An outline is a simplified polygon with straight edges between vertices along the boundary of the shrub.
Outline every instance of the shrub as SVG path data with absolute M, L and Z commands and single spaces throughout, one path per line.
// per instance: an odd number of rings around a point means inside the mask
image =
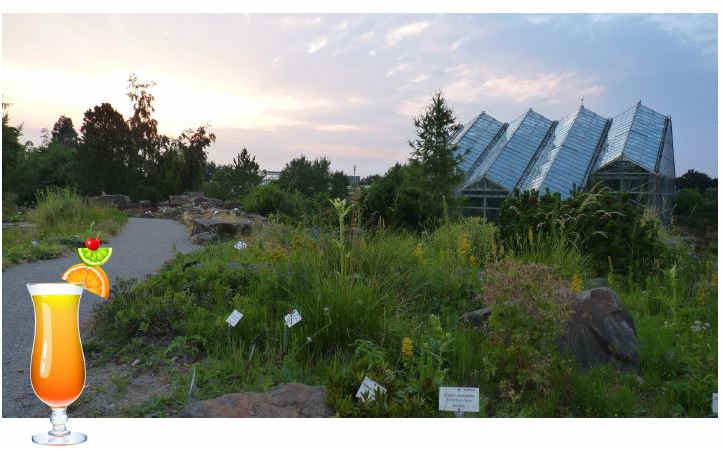
M 549 394 L 556 382 L 568 372 L 567 364 L 557 351 L 557 342 L 567 322 L 571 312 L 569 298 L 565 290 L 569 283 L 555 279 L 551 267 L 539 264 L 525 264 L 509 258 L 487 267 L 483 291 L 478 298 L 493 310 L 484 330 L 485 335 L 481 345 L 483 376 L 487 384 L 498 385 L 498 390 L 493 393 L 512 411 L 523 402 L 532 402 Z
M 567 242 L 576 247 L 587 257 L 598 275 L 608 271 L 611 262 L 612 269 L 618 273 L 631 274 L 638 278 L 661 268 L 666 261 L 666 251 L 659 238 L 658 223 L 644 218 L 644 209 L 632 201 L 629 196 L 616 194 L 605 188 L 596 187 L 589 191 L 575 191 L 570 198 L 563 201 L 558 193 L 541 195 L 536 191 L 515 192 L 503 202 L 500 219 L 500 229 L 505 245 L 512 249 L 520 249 L 531 235 L 544 235 L 553 240 Z

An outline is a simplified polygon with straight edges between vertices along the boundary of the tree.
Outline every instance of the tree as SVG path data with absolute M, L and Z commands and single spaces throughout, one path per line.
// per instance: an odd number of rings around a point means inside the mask
M 695 189 L 702 192 L 708 188 L 716 186 L 716 180 L 714 180 L 704 173 L 699 172 L 693 169 L 690 169 L 683 175 L 676 179 L 676 188 L 680 190 L 688 188 L 691 189 Z
M 408 142 L 413 150 L 410 158 L 411 162 L 421 165 L 426 176 L 427 184 L 431 189 L 432 197 L 441 200 L 441 196 L 451 197 L 451 194 L 462 178 L 456 166 L 461 158 L 454 154 L 454 146 L 451 142 L 452 136 L 461 127 L 456 122 L 453 112 L 447 105 L 442 93 L 438 92 L 432 96 L 432 102 L 426 109 L 424 114 L 415 118 L 414 122 L 417 138 Z
M 260 184 L 263 177 L 260 172 L 259 164 L 255 160 L 255 156 L 251 156 L 247 149 L 244 147 L 241 152 L 235 156 L 232 162 L 231 167 L 232 195 L 247 194 L 253 188 Z
M 279 186 L 283 189 L 290 192 L 297 191 L 307 196 L 313 196 L 319 193 L 328 193 L 330 188 L 331 176 L 329 171 L 330 163 L 325 157 L 312 161 L 303 156 L 293 159 L 284 167 L 279 176 Z
M 199 126 L 196 130 L 189 129 L 185 131 L 176 139 L 174 143 L 183 159 L 183 168 L 181 174 L 181 185 L 183 190 L 197 190 L 201 185 L 203 178 L 207 156 L 205 149 L 214 142 L 216 138 L 215 134 L 210 131 L 210 126 Z
M 339 198 L 343 199 L 347 196 L 348 192 L 349 181 L 347 176 L 341 171 L 336 171 L 331 175 L 330 182 L 330 194 L 332 198 Z
M 60 144 L 66 147 L 71 148 L 76 146 L 78 135 L 74 128 L 72 121 L 69 117 L 62 115 L 57 121 L 53 127 L 51 134 L 51 142 Z
M 110 193 L 128 193 L 131 187 L 135 185 L 138 177 L 133 163 L 135 156 L 128 126 L 122 115 L 118 112 L 108 103 L 104 103 L 85 112 L 81 128 L 82 142 L 78 150 L 84 176 L 82 177 L 81 188 L 87 194 L 97 194 L 103 191 Z
M 13 127 L 9 125 L 9 118 L 7 112 L 3 110 L 2 125 L 2 168 L 3 172 L 2 179 L 2 184 L 3 194 L 16 188 L 21 166 L 23 161 L 25 151 L 23 146 L 20 142 L 20 138 L 22 134 L 22 126 Z M 7 108 L 8 104 L 3 104 L 3 109 Z

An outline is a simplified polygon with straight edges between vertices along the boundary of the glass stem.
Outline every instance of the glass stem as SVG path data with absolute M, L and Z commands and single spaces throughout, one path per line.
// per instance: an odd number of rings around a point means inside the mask
M 70 433 L 66 426 L 68 419 L 66 411 L 66 406 L 61 408 L 51 408 L 52 412 L 50 417 L 51 423 L 53 427 L 48 433 L 54 436 L 64 436 Z

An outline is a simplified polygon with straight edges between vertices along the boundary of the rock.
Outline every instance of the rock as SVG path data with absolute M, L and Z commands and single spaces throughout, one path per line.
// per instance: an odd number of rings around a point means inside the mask
M 205 198 L 206 202 L 208 203 L 210 207 L 219 208 L 223 207 L 224 203 L 224 201 L 219 199 L 213 198 Z
M 484 322 L 486 322 L 491 314 L 491 310 L 490 306 L 485 308 L 479 309 L 469 312 L 462 315 L 459 321 L 464 324 L 469 325 L 473 327 L 481 327 Z
M 296 417 L 305 418 L 333 416 L 326 404 L 326 389 L 322 386 L 312 386 L 296 383 L 282 385 L 266 393 L 250 392 L 227 394 L 214 399 L 201 401 L 190 404 L 180 412 L 179 417 L 194 417 L 213 418 L 217 417 L 236 418 L 258 417 L 263 418 L 292 418 Z
M 134 367 L 141 363 L 140 359 L 135 359 L 131 364 L 132 367 Z
M 634 323 L 632 317 L 623 307 L 618 295 L 612 289 L 604 287 L 582 291 L 572 299 L 573 312 L 560 343 L 573 354 L 578 363 L 583 367 L 588 367 L 604 363 L 611 363 L 621 371 L 634 371 L 639 372 L 640 367 L 639 354 L 639 344 Z
M 559 340 L 560 348 L 571 353 L 581 367 L 585 368 L 604 363 L 612 363 L 618 370 L 640 372 L 639 352 L 639 343 L 632 317 L 623 307 L 618 295 L 611 288 L 600 287 L 583 291 L 572 297 L 572 313 L 565 331 Z M 478 329 L 489 319 L 491 308 L 487 307 L 462 314 L 459 322 Z M 558 294 L 568 295 L 565 291 Z
M 198 245 L 208 243 L 213 241 L 217 238 L 217 234 L 213 232 L 201 232 L 191 236 L 191 242 Z
M 188 196 L 184 195 L 170 195 L 168 201 L 169 206 L 176 207 L 180 207 L 185 205 L 183 204 L 189 203 L 191 200 Z
M 104 194 L 99 196 L 91 197 L 89 201 L 110 205 L 116 207 L 120 209 L 125 209 L 129 207 L 132 203 L 130 199 L 127 195 L 117 194 Z
M 250 235 L 253 223 L 247 219 L 240 219 L 237 221 L 232 221 L 209 218 L 208 219 L 196 218 L 192 220 L 192 225 L 191 236 L 204 232 L 212 232 L 216 234 L 230 234 L 234 235 L 238 233 L 245 235 Z
M 152 205 L 151 201 L 149 200 L 142 200 L 138 201 L 138 206 L 143 209 L 149 209 Z

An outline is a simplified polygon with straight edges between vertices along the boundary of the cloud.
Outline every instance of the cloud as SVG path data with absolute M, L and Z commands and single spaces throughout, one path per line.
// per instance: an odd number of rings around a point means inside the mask
M 369 41 L 373 38 L 375 34 L 374 31 L 369 31 L 360 35 L 359 38 L 363 41 Z
M 659 28 L 684 42 L 689 43 L 698 47 L 702 53 L 710 55 L 716 54 L 717 50 L 717 19 L 715 14 L 659 14 L 647 16 L 648 21 L 658 26 Z
M 551 21 L 551 17 L 546 15 L 529 15 L 531 16 L 526 16 L 525 18 L 528 22 L 533 24 L 536 25 L 540 25 L 545 24 Z
M 368 52 L 369 56 L 374 56 L 376 55 L 376 51 L 375 50 L 371 50 Z
M 328 39 L 324 36 L 325 37 L 320 37 L 309 43 L 308 48 L 308 54 L 312 54 L 318 51 L 327 46 L 328 42 Z
M 448 98 L 453 101 L 472 103 L 480 102 L 483 98 L 501 98 L 519 103 L 524 103 L 530 100 L 546 100 L 550 101 L 571 95 L 592 97 L 601 95 L 605 90 L 604 86 L 582 78 L 571 72 L 541 74 L 530 77 L 522 77 L 511 75 L 480 77 L 485 79 L 479 80 L 475 77 L 469 76 L 458 79 L 446 87 L 444 91 Z
M 279 20 L 280 25 L 285 29 L 295 27 L 302 26 L 319 25 L 322 21 L 321 17 L 292 16 L 284 16 Z
M 410 81 L 413 83 L 417 83 L 422 82 L 428 79 L 429 77 L 425 74 L 421 73 L 423 74 L 420 74 L 412 80 Z
M 348 27 L 348 22 L 346 21 L 344 21 L 334 26 L 333 29 L 339 31 L 343 31 L 347 29 Z
M 407 63 L 402 63 L 404 62 L 400 63 L 399 63 L 388 71 L 387 70 L 386 77 L 389 78 L 393 76 L 397 73 L 408 70 L 411 66 Z
M 343 132 L 356 131 L 360 131 L 364 128 L 354 125 L 346 124 L 321 124 L 319 125 L 315 125 L 314 128 L 315 130 L 325 132 Z
M 452 43 L 453 44 L 449 47 L 452 52 L 457 50 L 461 45 L 463 42 L 467 40 L 467 38 L 461 38 Z
M 429 27 L 431 23 L 427 21 L 421 21 L 408 24 L 390 31 L 386 36 L 386 42 L 389 47 L 395 46 L 398 42 L 407 37 L 417 35 L 424 31 L 425 29 Z

